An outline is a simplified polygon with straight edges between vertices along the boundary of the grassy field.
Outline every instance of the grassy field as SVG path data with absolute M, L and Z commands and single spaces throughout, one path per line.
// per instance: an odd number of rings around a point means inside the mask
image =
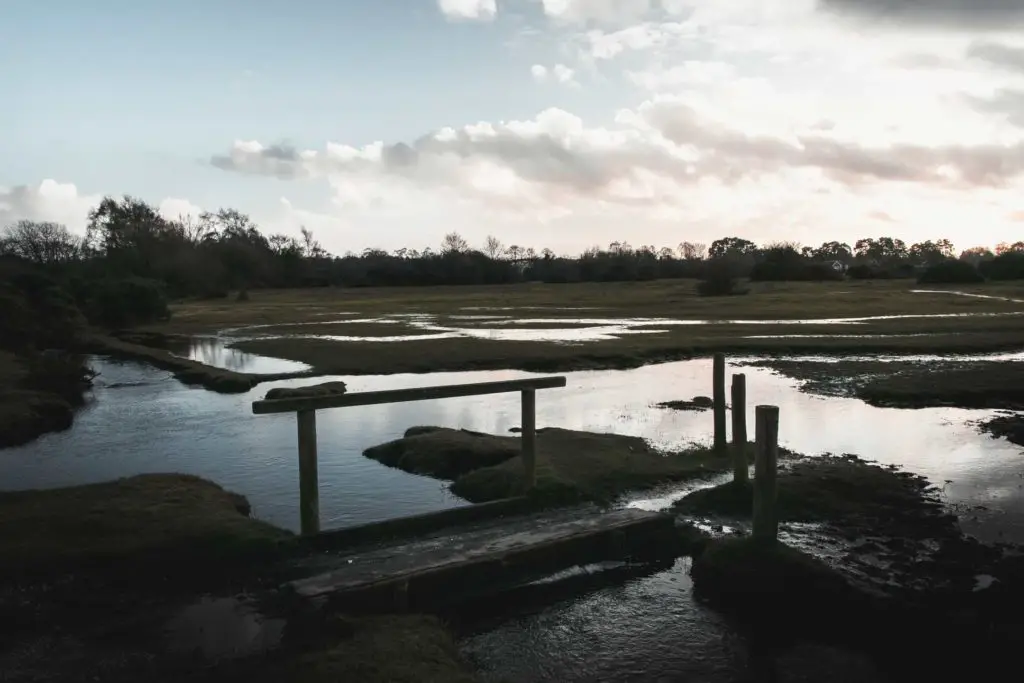
M 228 331 L 234 349 L 306 363 L 322 374 L 360 374 L 511 368 L 545 371 L 597 368 L 621 368 L 703 355 L 719 350 L 743 353 L 966 353 L 1024 347 L 1024 303 L 993 298 L 964 297 L 948 293 L 911 293 L 912 281 L 857 281 L 833 283 L 755 283 L 747 296 L 705 298 L 696 295 L 693 281 L 657 281 L 640 283 L 531 284 L 485 287 L 448 287 L 256 291 L 249 301 L 186 302 L 175 305 L 171 321 L 145 329 L 162 334 L 193 335 Z M 687 322 L 691 324 L 637 321 L 634 326 L 647 334 L 614 334 L 595 340 L 508 339 L 506 330 L 576 330 L 638 317 Z M 425 331 L 400 316 L 412 314 L 428 315 L 430 324 L 457 329 L 449 338 L 427 338 L 389 343 L 375 341 L 379 336 L 423 336 Z M 1024 285 L 977 285 L 949 290 L 1024 301 Z M 919 316 L 927 314 L 951 317 L 870 320 L 859 324 L 841 324 L 834 319 L 873 316 Z M 503 324 L 471 317 L 483 315 L 510 317 Z M 696 321 L 750 321 L 725 324 L 692 324 Z M 328 339 L 317 334 L 365 338 L 353 340 Z M 379 322 L 382 315 L 395 322 Z

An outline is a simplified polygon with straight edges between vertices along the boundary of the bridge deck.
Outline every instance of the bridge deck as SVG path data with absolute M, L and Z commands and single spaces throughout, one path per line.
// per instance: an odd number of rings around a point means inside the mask
M 674 521 L 670 515 L 631 509 L 608 511 L 575 509 L 518 516 L 452 529 L 439 534 L 331 557 L 328 571 L 286 584 L 298 596 L 318 602 L 325 601 L 344 609 L 402 609 L 446 603 L 482 596 L 576 565 L 606 560 L 657 559 L 676 552 Z

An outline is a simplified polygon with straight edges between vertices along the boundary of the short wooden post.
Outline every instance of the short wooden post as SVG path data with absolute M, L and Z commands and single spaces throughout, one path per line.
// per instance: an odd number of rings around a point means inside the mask
M 300 491 L 300 513 L 301 535 L 310 535 L 319 533 L 320 527 L 318 484 L 318 462 L 315 411 L 311 410 L 297 411 Z
M 716 452 L 724 454 L 727 450 L 725 378 L 725 355 L 721 353 L 715 353 L 713 359 L 713 399 L 714 421 L 714 448 Z
M 731 394 L 732 412 L 732 446 L 734 482 L 738 484 L 745 484 L 748 480 L 747 435 L 746 412 L 746 386 L 744 374 L 737 374 L 732 376 Z
M 530 389 L 521 391 L 521 453 L 524 466 L 525 483 L 527 491 L 536 485 L 536 394 L 535 390 Z
M 778 532 L 778 520 L 776 507 L 777 495 L 777 470 L 779 411 L 778 406 L 760 405 L 755 408 L 756 433 L 755 477 L 753 495 L 753 524 L 752 533 L 754 538 L 773 541 L 777 540 Z

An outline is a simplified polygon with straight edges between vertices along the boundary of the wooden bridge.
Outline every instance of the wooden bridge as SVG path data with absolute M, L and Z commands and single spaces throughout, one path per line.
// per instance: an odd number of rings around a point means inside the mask
M 320 530 L 318 494 L 316 410 L 516 392 L 522 395 L 521 449 L 527 492 L 536 484 L 536 391 L 567 386 L 563 375 L 505 381 L 447 385 L 395 390 L 301 396 L 254 401 L 254 414 L 296 413 L 300 478 L 300 510 L 302 541 L 312 548 L 326 550 L 308 578 L 293 581 L 286 588 L 301 598 L 347 610 L 421 607 L 440 599 L 469 598 L 544 576 L 568 567 L 606 560 L 656 560 L 679 556 L 679 540 L 673 515 L 632 509 L 602 510 L 593 505 L 542 511 L 529 495 L 336 530 Z M 734 436 L 742 439 L 743 448 L 736 449 L 736 478 L 746 478 L 745 389 L 744 375 L 736 375 L 733 388 Z M 715 356 L 715 445 L 725 448 L 724 357 Z M 758 409 L 758 442 L 762 441 L 762 421 L 766 426 L 765 443 L 774 443 L 777 432 L 777 407 L 773 433 L 770 414 Z M 774 448 L 758 448 L 758 464 L 774 467 Z M 774 502 L 773 490 L 764 492 L 759 499 Z M 763 478 L 774 488 L 774 477 Z M 774 533 L 762 522 L 759 528 Z

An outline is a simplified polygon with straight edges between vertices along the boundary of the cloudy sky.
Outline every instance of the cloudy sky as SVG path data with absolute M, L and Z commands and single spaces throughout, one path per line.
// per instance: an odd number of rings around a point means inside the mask
M 0 15 L 0 225 L 22 218 L 59 221 L 82 230 L 88 209 L 104 194 L 134 194 L 160 207 L 168 216 L 225 206 L 241 209 L 269 230 L 293 233 L 308 225 L 331 251 L 435 245 L 452 229 L 478 245 L 491 233 L 507 242 L 570 253 L 616 240 L 661 246 L 733 235 L 759 241 L 792 240 L 807 244 L 889 234 L 909 241 L 947 237 L 961 248 L 1024 238 L 1024 1 L 1012 0 L 177 0 L 2 0 Z

